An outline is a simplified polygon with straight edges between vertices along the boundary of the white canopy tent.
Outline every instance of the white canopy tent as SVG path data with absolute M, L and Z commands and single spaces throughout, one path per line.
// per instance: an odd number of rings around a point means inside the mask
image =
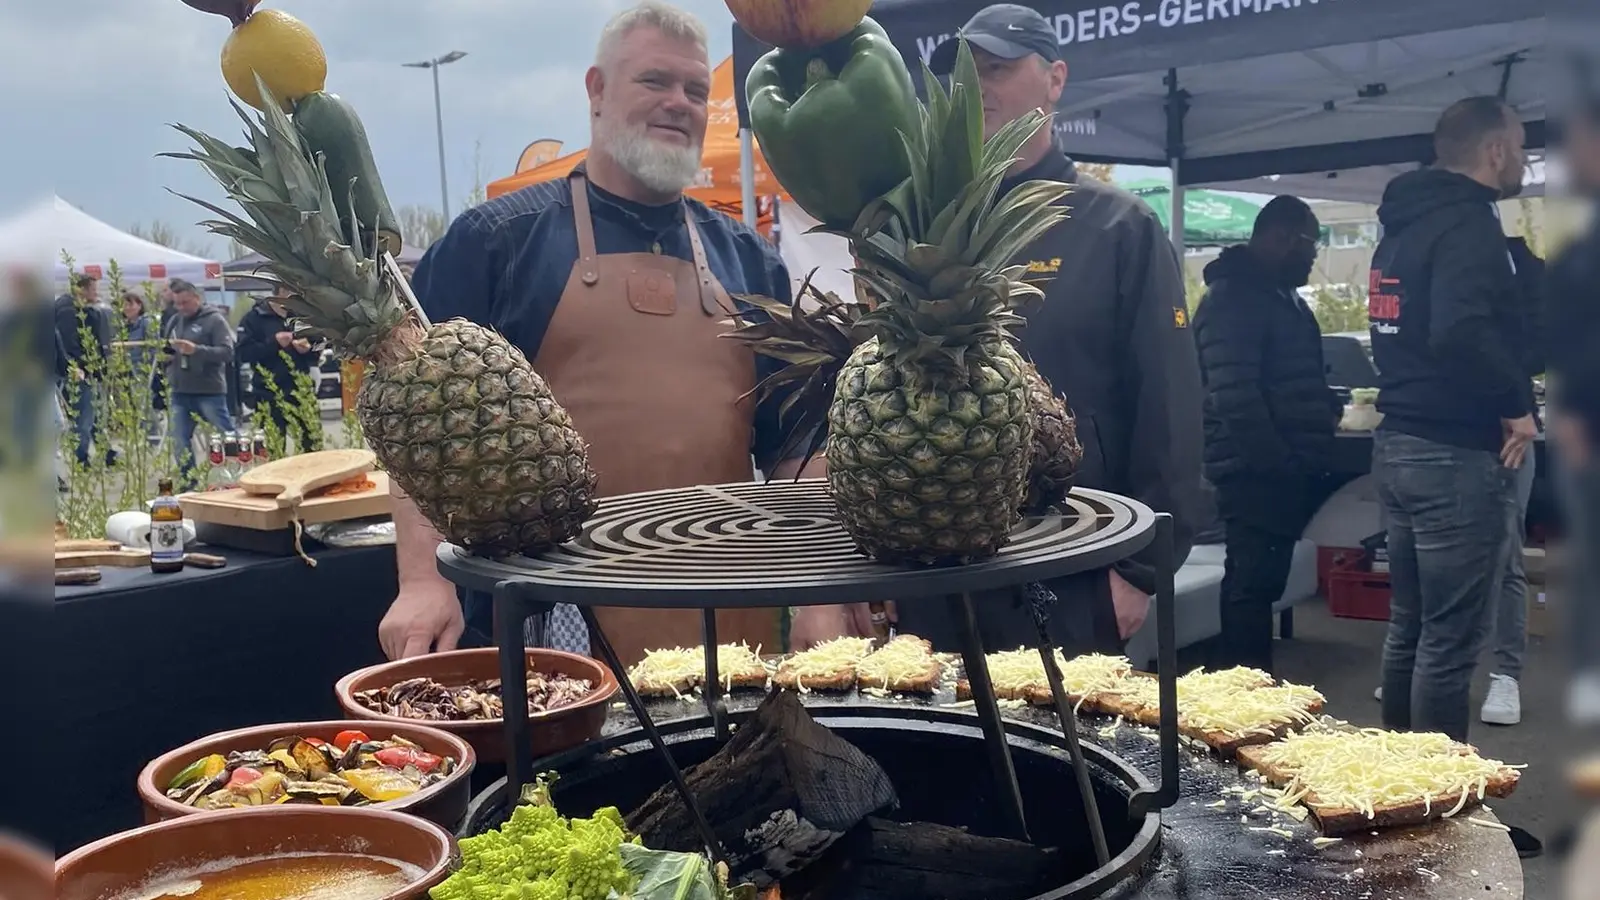
M 110 278 L 112 262 L 116 263 L 124 283 L 130 287 L 146 281 L 160 281 L 171 278 L 184 278 L 203 288 L 221 288 L 222 263 L 187 254 L 126 233 L 90 215 L 55 195 L 10 219 L 0 223 L 0 261 L 51 270 L 54 282 L 59 286 L 67 281 L 69 270 L 62 254 L 72 257 L 72 269 L 100 278 Z

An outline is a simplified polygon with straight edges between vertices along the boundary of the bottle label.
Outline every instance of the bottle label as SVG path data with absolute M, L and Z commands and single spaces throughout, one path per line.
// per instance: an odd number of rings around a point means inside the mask
M 151 539 L 152 560 L 158 562 L 180 562 L 184 555 L 184 536 L 181 521 L 152 522 Z

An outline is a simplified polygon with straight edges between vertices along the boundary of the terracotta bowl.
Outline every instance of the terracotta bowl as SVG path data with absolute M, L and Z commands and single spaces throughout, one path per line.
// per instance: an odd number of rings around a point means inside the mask
M 55 895 L 53 865 L 54 861 L 50 853 L 40 846 L 11 835 L 0 834 L 0 898 L 7 900 L 51 900 Z
M 347 729 L 361 729 L 376 741 L 393 735 L 411 741 L 430 753 L 456 759 L 457 768 L 442 781 L 412 795 L 373 806 L 414 814 L 453 831 L 461 820 L 471 799 L 470 777 L 477 760 L 472 745 L 455 735 L 414 722 L 395 722 L 376 727 L 369 721 L 344 720 L 257 726 L 211 735 L 166 753 L 147 764 L 138 776 L 137 787 L 148 824 L 182 816 L 207 813 L 166 797 L 163 788 L 187 765 L 212 753 L 225 755 L 232 751 L 263 750 L 272 740 L 292 734 L 331 742 L 336 734 Z M 217 812 L 236 813 L 240 810 L 222 810 Z
M 529 670 L 587 679 L 596 687 L 577 703 L 529 716 L 533 758 L 564 751 L 598 737 L 606 719 L 612 699 L 619 690 L 616 678 L 606 665 L 588 657 L 560 651 L 529 648 L 526 653 Z M 392 722 L 414 722 L 419 721 L 380 714 L 357 702 L 355 693 L 388 686 L 416 677 L 429 677 L 446 686 L 499 678 L 498 650 L 489 648 L 445 652 L 395 661 L 362 669 L 345 676 L 334 686 L 339 704 L 351 718 Z M 455 734 L 471 744 L 482 764 L 502 764 L 507 756 L 502 719 L 465 721 L 425 722 L 428 726 Z
M 416 865 L 424 874 L 404 889 L 384 895 L 382 900 L 419 900 L 449 875 L 455 850 L 450 835 L 436 825 L 413 816 L 377 808 L 341 808 L 282 805 L 215 815 L 187 816 L 112 835 L 60 858 L 55 867 L 56 900 L 104 900 L 148 885 L 152 878 L 180 874 L 216 861 L 280 853 L 368 853 Z

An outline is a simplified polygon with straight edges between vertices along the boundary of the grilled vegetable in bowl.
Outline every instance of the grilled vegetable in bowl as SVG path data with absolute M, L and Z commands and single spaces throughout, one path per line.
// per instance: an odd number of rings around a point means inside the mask
M 164 788 L 168 798 L 197 809 L 210 810 L 295 803 L 335 806 L 360 806 L 402 799 L 446 779 L 459 763 L 454 758 L 429 753 L 415 743 L 397 735 L 375 741 L 359 731 L 341 731 L 333 742 L 293 734 L 278 738 L 260 750 L 240 750 L 204 756 L 183 768 Z
M 503 718 L 503 703 L 500 679 L 475 680 L 462 685 L 446 685 L 427 677 L 414 677 L 387 687 L 357 692 L 354 698 L 368 709 L 386 715 L 429 721 L 497 720 Z M 530 671 L 527 676 L 528 712 L 540 713 L 572 704 L 588 695 L 594 686 L 590 680 L 564 674 Z

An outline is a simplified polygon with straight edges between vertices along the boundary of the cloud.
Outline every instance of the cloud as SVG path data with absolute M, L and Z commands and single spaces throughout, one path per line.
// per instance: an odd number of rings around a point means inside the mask
M 226 248 L 192 224 L 206 214 L 167 192 L 167 188 L 215 199 L 218 190 L 194 164 L 155 158 L 159 152 L 183 149 L 184 139 L 165 125 L 177 120 L 227 140 L 240 140 L 242 127 L 228 106 L 217 59 L 230 27 L 225 19 L 195 11 L 178 0 L 76 0 L 68 3 L 32 1 L 0 5 L 0 83 L 8 86 L 7 119 L 27 127 L 0 145 L 0 165 L 9 175 L 0 186 L 0 218 L 53 191 L 119 228 L 157 219 L 173 224 L 187 240 L 210 243 L 213 254 L 225 254 Z M 446 167 L 452 203 L 456 208 L 474 183 L 509 174 L 523 146 L 538 138 L 558 138 L 575 149 L 588 143 L 582 79 L 604 20 L 630 3 L 619 0 L 263 0 L 302 19 L 316 32 L 329 58 L 328 89 L 347 97 L 361 112 L 393 203 L 438 206 L 438 158 L 431 73 L 400 65 L 460 49 L 469 56 L 439 71 L 446 138 Z M 720 0 L 678 0 L 708 25 L 714 62 L 729 53 L 731 20 Z

